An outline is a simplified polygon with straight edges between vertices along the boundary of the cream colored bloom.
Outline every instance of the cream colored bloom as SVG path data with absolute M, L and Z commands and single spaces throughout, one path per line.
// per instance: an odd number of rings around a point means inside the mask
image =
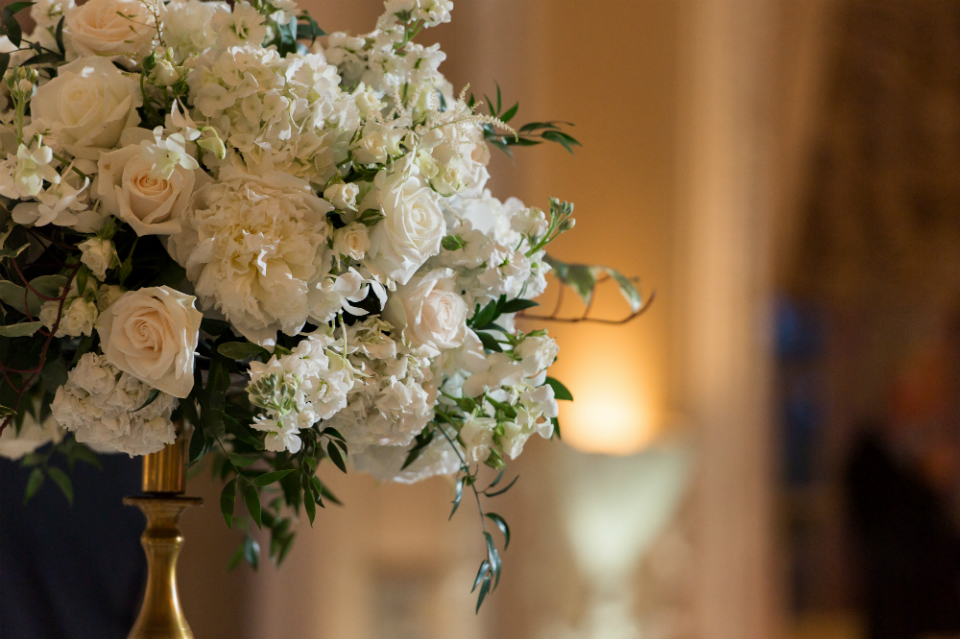
M 107 270 L 120 265 L 120 261 L 113 242 L 110 240 L 99 238 L 92 238 L 79 244 L 78 248 L 82 251 L 81 262 L 88 267 L 97 279 L 101 280 L 105 279 Z
M 188 397 L 194 383 L 193 369 L 202 315 L 194 306 L 195 298 L 164 286 L 127 292 L 104 312 L 97 324 L 107 361 L 152 387 L 179 398 Z
M 402 331 L 403 341 L 411 346 L 415 354 L 428 357 L 436 357 L 441 351 L 456 348 L 463 342 L 466 332 L 467 306 L 463 299 L 455 290 L 454 270 L 446 269 L 437 269 L 422 276 L 413 278 L 409 283 L 398 287 L 395 293 L 390 296 L 384 314 L 384 319 Z
M 84 5 L 67 10 L 66 25 L 69 35 L 66 41 L 70 50 L 79 56 L 108 56 L 128 58 L 138 62 L 150 49 L 156 34 L 156 29 L 153 16 L 144 3 L 134 0 L 88 0 Z

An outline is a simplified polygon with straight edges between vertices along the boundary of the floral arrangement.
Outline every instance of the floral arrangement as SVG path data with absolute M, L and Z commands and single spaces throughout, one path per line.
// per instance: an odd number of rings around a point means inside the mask
M 486 554 L 476 580 L 480 602 L 500 579 L 500 556 L 486 523 L 510 537 L 505 519 L 483 509 L 480 498 L 500 495 L 507 461 L 518 456 L 531 436 L 559 437 L 557 400 L 572 400 L 569 390 L 546 374 L 559 349 L 545 330 L 522 331 L 515 318 L 534 307 L 551 271 L 589 301 L 597 281 L 616 279 L 635 316 L 641 309 L 640 295 L 629 280 L 610 268 L 559 263 L 544 252 L 549 243 L 573 227 L 572 205 L 553 200 L 545 212 L 512 199 L 502 203 L 485 190 L 490 151 L 555 141 L 571 151 L 578 143 L 556 122 L 511 127 L 518 106 L 502 111 L 500 91 L 485 115 L 476 99 L 455 91 L 437 69 L 446 55 L 412 41 L 420 30 L 450 21 L 450 0 L 387 0 L 376 30 L 363 36 L 328 35 L 290 0 L 256 0 L 236 3 L 144 0 L 43 0 L 13 3 L 2 11 L 0 76 L 0 450 L 30 468 L 27 499 L 49 478 L 70 500 L 73 488 L 65 470 L 78 461 L 96 463 L 96 453 L 150 454 L 188 435 L 191 472 L 205 464 L 225 483 L 220 504 L 226 524 L 247 530 L 233 562 L 258 564 L 260 551 L 250 524 L 270 529 L 269 555 L 280 563 L 291 547 L 301 509 L 312 525 L 317 507 L 335 499 L 316 473 L 323 460 L 388 481 L 412 483 L 437 474 L 456 477 L 454 512 L 468 489 L 478 497 Z M 28 7 L 37 29 L 25 37 L 15 15 Z M 492 467 L 489 486 L 479 484 L 482 467 Z

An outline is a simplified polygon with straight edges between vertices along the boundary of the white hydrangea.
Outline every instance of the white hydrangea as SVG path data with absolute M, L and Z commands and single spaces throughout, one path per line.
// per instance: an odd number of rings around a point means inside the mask
M 409 453 L 409 447 L 399 446 L 369 446 L 362 453 L 351 454 L 350 458 L 355 470 L 369 474 L 379 481 L 412 484 L 434 476 L 456 474 L 462 466 L 457 452 L 462 450 L 456 440 L 456 432 L 451 430 L 448 434 L 453 441 L 453 445 L 441 434 L 436 434 L 431 442 L 421 452 L 418 458 L 405 469 L 401 469 Z
M 354 356 L 349 359 L 363 381 L 356 385 L 348 397 L 348 405 L 327 423 L 338 430 L 346 439 L 350 453 L 361 453 L 369 446 L 407 446 L 433 418 L 437 392 L 429 367 L 429 360 L 401 354 L 398 358 L 373 361 Z
M 326 336 L 314 335 L 300 342 L 290 355 L 274 356 L 265 364 L 252 362 L 250 382 L 247 388 L 251 403 L 266 410 L 253 424 L 253 428 L 267 432 L 265 443 L 267 450 L 278 452 L 285 450 L 295 453 L 301 449 L 301 441 L 297 434 L 300 429 L 307 429 L 322 420 L 328 420 L 347 404 L 347 395 L 354 383 L 353 373 L 340 356 L 327 350 L 332 340 Z
M 370 90 L 377 98 L 391 103 L 396 95 L 402 95 L 406 86 L 408 95 L 420 87 L 428 91 L 432 88 L 446 88 L 450 85 L 439 72 L 439 67 L 446 58 L 438 45 L 424 46 L 411 42 L 397 49 L 404 36 L 402 29 L 376 30 L 359 38 L 340 33 L 331 33 L 324 53 L 327 60 L 337 66 L 345 88 Z M 356 97 L 366 100 L 361 91 Z
M 282 58 L 276 50 L 250 46 L 211 49 L 200 58 L 188 77 L 194 109 L 193 116 L 197 123 L 213 127 L 228 147 L 236 150 L 249 171 L 259 173 L 282 171 L 322 185 L 336 172 L 336 162 L 345 157 L 347 142 L 359 123 L 359 115 L 348 96 L 340 96 L 338 71 L 318 54 L 292 54 Z
M 226 167 L 221 172 L 221 181 L 202 188 L 194 195 L 193 209 L 184 217 L 181 234 L 171 236 L 168 248 L 175 259 L 184 267 L 205 309 L 216 308 L 244 335 L 254 341 L 264 343 L 274 338 L 277 330 L 296 335 L 306 322 L 312 306 L 324 295 L 314 284 L 325 274 L 324 255 L 329 229 L 325 214 L 333 208 L 314 194 L 307 183 L 280 172 L 255 177 Z
M 229 5 L 222 2 L 203 2 L 199 0 L 172 0 L 161 8 L 162 33 L 168 47 L 173 50 L 176 62 L 182 62 L 192 56 L 199 55 L 217 44 L 217 16 L 230 13 Z
M 213 15 L 212 25 L 217 35 L 217 48 L 221 49 L 234 46 L 251 45 L 258 48 L 262 44 L 267 35 L 266 18 L 247 2 L 239 2 L 234 5 L 232 12 L 218 12 Z
M 104 450 L 124 452 L 131 456 L 144 455 L 158 451 L 175 441 L 176 433 L 170 418 L 179 401 L 162 391 L 149 405 L 145 405 L 154 389 L 109 364 L 104 356 L 88 352 L 69 373 L 67 382 L 58 389 L 51 407 L 54 418 L 63 428 L 75 432 L 76 440 Z

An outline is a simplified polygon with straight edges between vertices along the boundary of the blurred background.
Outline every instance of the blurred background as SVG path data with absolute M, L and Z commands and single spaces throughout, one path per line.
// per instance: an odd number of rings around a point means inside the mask
M 240 536 L 225 529 L 217 507 L 219 488 L 201 474 L 190 485 L 208 504 L 184 516 L 186 543 L 180 563 L 181 599 L 198 639 L 925 639 L 960 637 L 960 30 L 960 1 L 937 0 L 455 0 L 454 21 L 420 35 L 422 43 L 440 42 L 449 59 L 441 68 L 458 90 L 469 82 L 473 91 L 521 102 L 517 121 L 565 120 L 583 145 L 574 158 L 559 148 L 520 149 L 513 160 L 494 151 L 490 186 L 496 196 L 543 207 L 551 196 L 576 202 L 577 229 L 557 242 L 552 251 L 560 260 L 604 263 L 640 278 L 644 292 L 658 294 L 650 312 L 627 326 L 550 325 L 562 348 L 555 372 L 578 400 L 561 408 L 564 442 L 531 441 L 511 470 L 521 479 L 494 507 L 512 526 L 501 585 L 475 617 L 470 585 L 483 554 L 475 513 L 463 508 L 447 523 L 452 486 L 439 478 L 413 487 L 378 485 L 368 476 L 329 474 L 323 478 L 346 505 L 320 511 L 312 531 L 305 521 L 283 568 L 224 570 Z M 369 32 L 382 9 L 381 0 L 301 0 L 326 31 Z M 595 302 L 600 315 L 614 318 L 625 310 L 612 289 Z
M 960 2 L 934 0 L 455 0 L 454 22 L 422 34 L 449 54 L 443 70 L 456 87 L 493 95 L 499 82 L 506 102 L 520 101 L 519 121 L 566 120 L 584 146 L 573 158 L 559 148 L 520 149 L 513 160 L 494 153 L 493 194 L 543 206 L 550 195 L 575 202 L 578 226 L 552 249 L 565 261 L 602 262 L 639 277 L 645 291 L 658 293 L 651 311 L 627 326 L 553 325 L 562 349 L 554 374 L 568 383 L 577 401 L 563 406 L 564 443 L 533 442 L 512 469 L 522 477 L 496 508 L 513 526 L 502 585 L 476 617 L 468 587 L 482 556 L 474 513 L 462 511 L 446 522 L 452 487 L 441 479 L 410 487 L 376 485 L 368 476 L 328 476 L 345 507 L 322 510 L 313 531 L 304 529 L 282 570 L 223 572 L 235 545 L 214 506 L 188 514 L 181 580 L 185 608 L 198 637 L 382 639 L 925 639 L 960 636 L 960 402 Z M 380 0 L 310 0 L 304 3 L 325 30 L 368 31 L 382 8 Z M 596 301 L 604 317 L 624 312 L 613 290 Z M 192 487 L 215 505 L 217 489 L 198 476 Z

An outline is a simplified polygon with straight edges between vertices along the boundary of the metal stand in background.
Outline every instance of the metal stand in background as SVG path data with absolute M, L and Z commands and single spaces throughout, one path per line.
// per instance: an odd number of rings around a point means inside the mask
M 177 559 L 184 540 L 178 525 L 180 517 L 185 508 L 202 504 L 202 499 L 183 496 L 186 486 L 182 424 L 178 424 L 178 441 L 157 452 L 143 458 L 143 496 L 124 498 L 124 504 L 140 507 L 148 521 L 141 540 L 148 561 L 148 579 L 141 610 L 128 639 L 193 639 L 193 634 L 182 612 L 177 591 L 176 568 Z

